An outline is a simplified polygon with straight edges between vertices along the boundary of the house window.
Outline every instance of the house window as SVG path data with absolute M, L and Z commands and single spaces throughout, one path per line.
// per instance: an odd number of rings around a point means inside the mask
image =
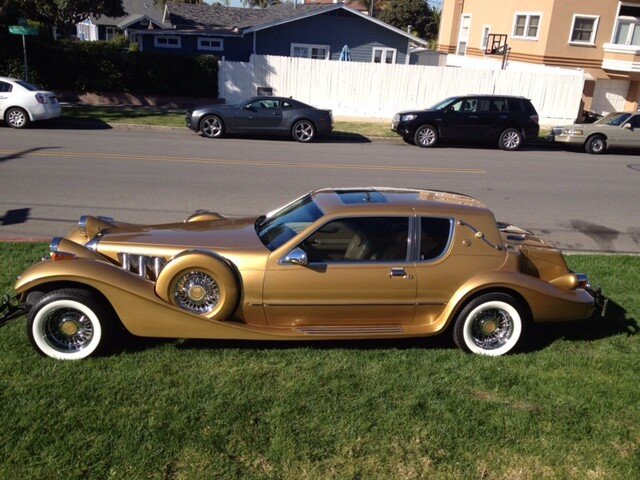
M 457 52 L 458 55 L 465 55 L 468 43 L 471 19 L 471 15 L 462 15 L 460 25 L 458 41 Z
M 599 18 L 598 16 L 580 15 L 573 15 L 573 23 L 571 31 L 570 43 L 578 44 L 595 45 L 595 39 Z
M 330 49 L 329 45 L 320 45 L 304 44 L 292 43 L 291 45 L 290 56 L 294 57 L 314 59 L 329 59 Z
M 619 13 L 612 43 L 619 45 L 627 45 L 640 46 L 640 7 L 622 6 Z
M 181 37 L 177 36 L 169 35 L 158 35 L 154 37 L 154 46 L 158 48 L 172 48 L 177 49 L 181 48 Z
M 121 33 L 120 29 L 116 28 L 118 27 L 107 26 L 106 29 L 105 40 L 109 41 L 112 40 Z
M 513 32 L 512 37 L 516 38 L 537 40 L 541 21 L 541 14 L 537 13 L 516 13 L 515 16 Z
M 223 50 L 223 39 L 218 38 L 198 37 L 198 42 L 197 46 L 198 50 L 221 51 Z
M 373 48 L 372 55 L 372 63 L 380 63 L 391 64 L 395 63 L 396 55 L 396 49 L 388 48 Z
M 482 29 L 481 45 L 480 46 L 481 50 L 486 51 L 488 44 L 488 40 L 491 29 L 491 25 L 484 25 Z

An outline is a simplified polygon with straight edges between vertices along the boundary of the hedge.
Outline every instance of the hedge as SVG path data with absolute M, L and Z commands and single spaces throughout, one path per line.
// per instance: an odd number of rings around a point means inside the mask
M 27 48 L 29 68 L 29 80 L 47 89 L 55 91 L 72 91 L 83 93 L 123 92 L 137 94 L 218 98 L 218 58 L 210 55 L 189 56 L 161 54 L 150 52 L 130 51 L 115 42 L 90 42 L 62 41 L 54 42 L 38 37 L 27 37 Z M 24 70 L 21 37 L 4 33 L 0 34 L 0 76 L 22 78 Z

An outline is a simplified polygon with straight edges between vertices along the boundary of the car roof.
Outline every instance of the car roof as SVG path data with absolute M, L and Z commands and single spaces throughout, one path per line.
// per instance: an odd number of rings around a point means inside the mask
M 0 76 L 0 81 L 2 81 L 15 82 L 19 80 L 14 78 L 8 77 L 4 77 Z
M 489 212 L 485 204 L 474 198 L 464 194 L 437 190 L 385 187 L 364 187 L 362 188 L 323 188 L 310 193 L 313 199 L 325 214 L 348 213 L 412 214 L 417 213 L 449 214 L 467 212 L 472 213 Z
M 523 96 L 504 95 L 500 94 L 466 94 L 468 95 L 464 95 L 453 97 L 451 98 L 471 98 L 469 97 L 478 98 L 503 98 L 512 99 L 529 100 L 529 99 Z

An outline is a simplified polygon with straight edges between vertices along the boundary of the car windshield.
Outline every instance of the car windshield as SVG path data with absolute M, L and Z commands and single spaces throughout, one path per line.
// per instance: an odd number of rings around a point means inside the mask
M 427 110 L 440 110 L 442 109 L 458 97 L 449 97 L 440 102 L 428 108 Z
M 15 83 L 30 91 L 34 91 L 43 90 L 37 86 L 21 80 L 19 80 L 15 82 Z
M 593 123 L 598 124 L 615 126 L 619 126 L 623 124 L 631 117 L 632 113 L 612 113 Z
M 264 216 L 259 217 L 255 223 L 256 232 L 264 245 L 271 250 L 275 250 L 285 243 L 318 219 L 323 216 L 323 213 L 313 200 L 310 195 L 306 195 L 281 208 Z

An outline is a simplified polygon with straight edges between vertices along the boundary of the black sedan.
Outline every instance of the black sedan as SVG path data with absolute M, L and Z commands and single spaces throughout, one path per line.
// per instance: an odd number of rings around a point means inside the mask
M 311 142 L 316 136 L 330 133 L 333 127 L 333 119 L 331 110 L 323 110 L 312 107 L 294 99 L 268 96 L 264 97 L 254 97 L 232 105 L 207 105 L 187 111 L 186 122 L 189 128 L 209 138 L 218 138 L 226 134 L 291 135 L 294 140 L 301 142 Z

